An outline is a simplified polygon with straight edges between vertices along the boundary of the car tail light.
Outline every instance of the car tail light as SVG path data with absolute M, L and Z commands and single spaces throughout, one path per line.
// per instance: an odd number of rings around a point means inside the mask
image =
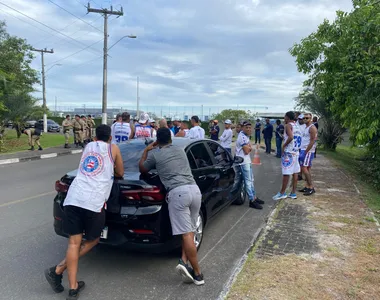
M 58 192 L 67 193 L 69 188 L 69 187 L 70 186 L 65 183 L 59 180 L 57 182 L 56 180 L 55 186 L 55 190 Z
M 151 230 L 145 229 L 130 229 L 129 231 L 130 233 L 139 234 L 144 234 L 146 235 L 153 234 L 155 233 Z
M 152 202 L 158 201 L 162 201 L 164 200 L 164 196 L 161 192 L 159 188 L 155 186 L 153 186 L 148 188 L 136 190 L 122 191 L 122 193 L 126 199 L 127 200 L 144 201 L 154 201 Z

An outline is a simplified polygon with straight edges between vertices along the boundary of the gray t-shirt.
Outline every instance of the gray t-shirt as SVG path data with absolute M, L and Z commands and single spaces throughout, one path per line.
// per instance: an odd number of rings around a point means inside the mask
M 144 163 L 144 168 L 148 170 L 157 169 L 161 181 L 167 190 L 168 191 L 180 186 L 187 185 L 194 185 L 196 184 L 192 174 L 190 166 L 185 152 L 182 148 L 175 145 L 170 145 L 150 151 L 147 159 Z

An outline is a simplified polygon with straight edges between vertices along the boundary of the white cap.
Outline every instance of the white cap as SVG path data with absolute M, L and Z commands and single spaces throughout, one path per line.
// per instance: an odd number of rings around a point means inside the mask
M 302 115 L 301 113 L 298 117 L 298 119 L 303 119 L 304 117 L 303 113 Z
M 227 121 L 226 119 L 224 123 L 227 124 L 232 124 L 231 120 L 227 119 Z
M 141 114 L 138 122 L 142 124 L 143 124 L 147 123 L 149 119 L 149 115 L 146 113 L 142 113 L 144 114 Z
M 148 122 L 150 123 L 154 123 L 157 122 L 153 119 L 149 119 Z

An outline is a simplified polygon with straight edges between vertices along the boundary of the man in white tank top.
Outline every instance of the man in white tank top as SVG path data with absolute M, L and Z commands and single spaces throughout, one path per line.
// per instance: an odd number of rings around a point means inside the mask
M 299 149 L 301 145 L 301 133 L 299 128 L 295 122 L 295 116 L 294 112 L 290 111 L 285 114 L 284 143 L 282 149 L 282 158 L 281 156 L 282 170 L 283 177 L 282 186 L 280 192 L 276 194 L 272 199 L 276 201 L 289 197 L 295 199 L 297 198 L 296 191 L 298 176 L 299 171 L 300 173 L 299 156 Z M 292 190 L 288 197 L 286 190 L 291 175 L 293 177 L 292 186 Z
M 312 165 L 312 160 L 314 159 L 314 155 L 316 146 L 317 134 L 317 129 L 312 121 L 312 116 L 309 112 L 304 115 L 304 121 L 306 126 L 303 132 L 302 139 L 300 155 L 300 164 L 302 169 L 302 173 L 305 175 L 306 185 L 300 192 L 303 192 L 306 197 L 315 193 L 315 190 L 312 181 L 311 174 L 310 170 Z
M 62 274 L 67 268 L 70 289 L 68 299 L 77 299 L 80 291 L 84 288 L 85 284 L 83 281 L 77 281 L 78 259 L 90 251 L 98 242 L 105 224 L 105 203 L 109 197 L 115 176 L 123 177 L 124 172 L 123 161 L 118 145 L 110 145 L 111 139 L 111 128 L 106 125 L 101 125 L 96 128 L 96 137 L 94 142 L 90 142 L 83 151 L 77 174 L 69 189 L 63 204 L 65 215 L 63 226 L 64 232 L 69 235 L 69 245 L 67 251 L 66 258 L 56 266 L 45 270 L 45 276 L 52 288 L 57 293 L 61 293 L 64 289 L 62 285 Z M 83 241 L 83 233 L 86 237 Z
M 135 133 L 134 137 L 137 138 L 151 138 L 152 136 L 153 131 L 151 126 L 148 123 L 149 119 L 149 115 L 147 113 L 143 113 L 140 117 L 138 123 L 135 124 L 135 129 L 134 127 Z
M 121 116 L 121 121 L 116 122 L 111 126 L 112 144 L 119 144 L 126 143 L 129 139 L 133 138 L 134 134 L 131 127 L 130 122 L 130 114 L 126 112 L 123 112 Z

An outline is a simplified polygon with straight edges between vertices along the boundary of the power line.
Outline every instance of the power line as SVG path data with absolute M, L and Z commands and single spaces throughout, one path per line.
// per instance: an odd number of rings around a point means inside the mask
M 79 20 L 80 20 L 84 23 L 101 32 L 103 32 L 103 31 L 95 27 L 91 24 L 79 17 L 62 7 L 51 0 L 47 0 L 51 3 L 55 5 L 66 12 L 73 16 Z
M 64 43 L 60 41 L 65 41 L 65 39 L 63 38 L 59 40 L 52 44 L 56 46 L 63 44 Z M 73 36 L 77 33 L 81 31 L 82 31 L 82 29 L 78 29 L 78 30 L 70 34 L 72 36 Z M 97 22 L 101 17 L 102 19 L 102 16 L 100 16 L 100 17 L 96 19 L 93 21 L 91 22 L 93 23 Z M 85 34 L 92 32 L 90 31 L 92 30 L 87 30 Z M 102 25 L 97 28 L 103 27 L 103 25 Z M 78 38 L 82 36 L 77 36 L 79 37 L 75 37 Z M 57 42 L 58 42 L 58 44 L 54 44 Z
M 53 31 L 58 33 L 59 34 L 68 38 L 86 47 L 87 47 L 87 45 L 65 34 L 43 23 L 21 12 L 16 9 L 13 8 L 4 3 L 0 2 L 1 5 L 8 7 L 8 8 L 13 10 L 22 15 L 48 28 Z M 97 49 L 96 52 L 99 52 Z
M 87 47 L 80 50 L 67 56 L 52 63 L 49 65 L 52 65 L 62 61 L 79 53 L 96 44 L 103 40 L 103 38 L 99 40 L 88 46 Z
M 51 32 L 49 32 L 45 30 L 44 30 L 37 26 L 31 23 L 24 20 L 23 19 L 16 16 L 0 8 L 0 10 L 9 15 L 23 22 L 40 30 L 46 33 L 51 34 Z

